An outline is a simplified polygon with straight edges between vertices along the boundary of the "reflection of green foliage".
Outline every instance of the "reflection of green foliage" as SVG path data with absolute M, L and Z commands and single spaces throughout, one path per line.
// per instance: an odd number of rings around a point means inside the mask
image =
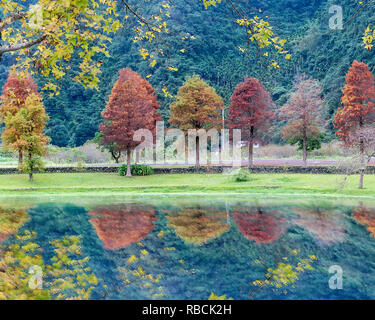
M 226 295 L 220 296 L 215 295 L 212 291 L 208 299 L 209 300 L 234 300 L 231 298 L 227 298 Z
M 142 265 L 142 259 L 149 254 L 146 249 L 141 250 L 138 258 L 134 255 L 130 256 L 127 260 L 127 267 L 118 267 L 119 273 L 120 271 L 122 281 L 125 286 L 132 284 L 137 284 L 139 288 L 143 289 L 147 289 L 152 296 L 153 299 L 158 298 L 165 297 L 164 288 L 158 284 L 162 276 L 161 274 L 155 276 L 147 272 Z
M 1 251 L 0 270 L 0 299 L 10 300 L 17 299 L 27 300 L 36 299 L 89 299 L 92 289 L 99 283 L 96 277 L 86 265 L 89 258 L 77 259 L 75 258 L 82 255 L 81 251 L 80 238 L 75 236 L 65 237 L 61 240 L 55 240 L 50 243 L 56 247 L 55 251 L 56 255 L 52 259 L 53 265 L 44 265 L 40 247 L 35 241 L 37 235 L 26 230 L 23 235 L 16 235 L 16 242 Z M 43 281 L 43 289 L 30 289 L 29 282 L 32 276 L 29 272 L 29 268 L 33 266 L 40 266 L 42 273 L 47 275 Z
M 28 219 L 28 217 L 27 213 L 23 210 L 19 210 L 7 209 L 7 210 L 0 208 L 0 242 L 2 234 L 4 236 L 12 234 L 16 232 L 21 225 L 25 223 Z
M 94 273 L 90 273 L 91 269 L 87 265 L 89 257 L 78 259 L 74 257 L 82 255 L 81 248 L 81 241 L 79 236 L 66 236 L 61 240 L 50 241 L 56 247 L 55 251 L 56 255 L 51 259 L 54 263 L 47 268 L 49 275 L 53 277 L 50 287 L 51 294 L 57 297 L 57 299 L 66 299 L 73 300 L 89 299 L 92 291 L 99 282 Z
M 288 287 L 286 286 L 292 285 L 299 279 L 299 275 L 307 270 L 314 270 L 311 264 L 317 259 L 315 255 L 310 255 L 308 259 L 301 259 L 295 266 L 291 264 L 284 262 L 279 262 L 275 268 L 268 268 L 267 271 L 265 280 L 257 280 L 253 282 L 253 285 L 258 287 L 263 288 L 270 286 L 277 288 Z M 284 256 L 283 260 L 288 262 L 288 258 Z M 291 251 L 295 254 L 299 252 L 296 250 Z
M 27 231 L 22 235 L 16 236 L 17 243 L 13 244 L 6 248 L 1 250 L 0 269 L 0 300 L 22 300 L 49 299 L 50 297 L 48 291 L 41 289 L 31 289 L 28 284 L 32 275 L 28 273 L 31 266 L 43 266 L 43 261 L 40 248 L 35 242 L 35 233 L 31 233 Z

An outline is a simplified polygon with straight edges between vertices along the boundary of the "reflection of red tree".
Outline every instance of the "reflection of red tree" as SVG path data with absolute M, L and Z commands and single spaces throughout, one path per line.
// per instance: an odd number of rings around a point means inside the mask
M 267 213 L 251 212 L 233 212 L 234 220 L 237 225 L 240 232 L 247 238 L 253 240 L 258 244 L 263 243 L 269 243 L 277 240 L 280 236 L 284 230 L 283 219 L 279 218 L 272 214 Z
M 9 235 L 8 234 L 4 234 L 0 233 L 0 243 L 1 243 L 9 237 Z
M 321 211 L 318 209 L 304 210 L 306 209 L 295 209 L 294 211 L 300 215 L 300 217 L 293 219 L 293 222 L 309 231 L 309 232 L 320 240 L 325 244 L 329 244 L 335 242 L 342 242 L 344 239 L 344 235 L 345 231 L 343 227 L 337 223 L 336 219 L 332 211 Z
M 375 209 L 369 209 L 365 208 L 362 206 L 352 210 L 354 211 L 352 213 L 355 220 L 356 220 L 361 224 L 367 226 L 367 230 L 371 235 L 375 237 Z
M 130 206 L 118 207 L 106 207 L 101 209 L 97 209 L 88 213 L 92 216 L 94 216 L 91 220 L 97 232 L 98 236 L 104 243 L 105 248 L 113 250 L 117 250 L 125 247 L 131 244 L 142 240 L 153 230 L 154 226 L 153 222 L 157 219 L 154 209 L 136 207 L 129 205 Z

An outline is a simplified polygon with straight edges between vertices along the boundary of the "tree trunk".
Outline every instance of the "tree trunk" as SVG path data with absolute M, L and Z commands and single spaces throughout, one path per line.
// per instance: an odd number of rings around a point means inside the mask
M 366 167 L 365 163 L 364 150 L 363 142 L 361 139 L 360 144 L 360 174 L 359 189 L 363 189 L 364 188 L 363 179 L 364 181 L 365 167 Z
M 34 170 L 31 159 L 32 159 L 32 155 L 30 152 L 28 156 L 29 164 L 29 181 L 33 181 L 33 172 Z
M 360 174 L 359 189 L 363 189 L 363 184 L 365 169 L 366 165 L 365 164 L 365 156 L 364 154 L 365 150 L 363 138 L 361 136 L 360 141 Z M 360 128 L 364 127 L 363 126 L 363 122 L 361 119 L 360 124 Z
M 253 166 L 253 155 L 254 137 L 254 129 L 253 125 L 250 129 L 249 146 L 249 156 L 248 167 L 250 170 Z
M 116 164 L 120 163 L 119 162 L 119 160 L 121 156 L 121 152 L 118 152 L 117 156 L 115 152 L 116 151 L 111 151 L 111 155 L 114 160 L 115 160 Z
M 364 170 L 362 169 L 361 168 L 360 175 L 359 189 L 363 189 L 364 174 Z
M 303 137 L 303 161 L 304 167 L 307 167 L 307 138 L 305 134 Z
M 18 167 L 20 170 L 22 165 L 23 159 L 23 155 L 22 151 L 19 151 L 18 156 Z
M 127 172 L 126 176 L 129 177 L 133 176 L 131 174 L 131 151 L 129 148 L 127 151 Z
M 200 161 L 199 146 L 199 136 L 197 136 L 196 139 L 196 165 L 195 163 L 196 168 L 199 168 L 200 166 Z

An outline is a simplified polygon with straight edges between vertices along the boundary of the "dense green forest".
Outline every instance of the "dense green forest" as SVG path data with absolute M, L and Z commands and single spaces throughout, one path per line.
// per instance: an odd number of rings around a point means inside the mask
M 369 5 L 351 20 L 352 16 L 356 14 L 358 3 L 352 0 L 291 0 L 267 1 L 263 0 L 239 1 L 246 10 L 256 13 L 261 9 L 260 16 L 268 16 L 276 34 L 287 40 L 286 48 L 294 55 L 290 61 L 270 52 L 271 58 L 278 59 L 281 69 L 267 69 L 265 61 L 250 44 L 248 53 L 242 53 L 237 47 L 247 48 L 247 36 L 243 29 L 233 22 L 233 15 L 224 5 L 210 10 L 205 10 L 200 0 L 175 0 L 168 23 L 171 35 L 149 48 L 159 57 L 154 69 L 139 54 L 140 45 L 133 42 L 134 35 L 131 28 L 123 29 L 116 34 L 109 48 L 111 54 L 109 58 L 101 57 L 102 64 L 99 90 L 87 89 L 72 80 L 78 67 L 77 63 L 73 59 L 69 73 L 59 84 L 61 88 L 59 95 L 54 97 L 44 96 L 44 103 L 50 119 L 45 133 L 52 138 L 52 144 L 59 146 L 78 146 L 93 138 L 97 132 L 103 110 L 108 96 L 121 68 L 129 67 L 138 72 L 144 77 L 153 74 L 148 80 L 157 89 L 163 118 L 167 120 L 169 116 L 169 106 L 174 99 L 163 96 L 162 89 L 165 85 L 173 96 L 187 77 L 196 74 L 212 85 L 223 98 L 228 108 L 233 90 L 245 75 L 257 77 L 271 93 L 276 104 L 280 106 L 286 102 L 295 76 L 299 73 L 305 73 L 309 76 L 319 80 L 323 86 L 327 124 L 325 140 L 333 139 L 333 130 L 330 120 L 339 106 L 345 75 L 353 60 L 363 61 L 374 71 L 375 59 L 374 50 L 370 51 L 365 50 L 362 43 L 362 38 L 365 28 L 369 25 L 375 25 L 374 4 Z M 345 23 L 343 30 L 329 30 L 330 5 L 342 5 Z M 15 63 L 14 56 L 7 54 L 2 57 L 0 68 L 0 86 L 4 84 L 9 66 Z M 276 120 L 269 138 L 276 143 L 281 142 L 280 133 L 281 122 Z M 152 12 L 158 8 L 153 1 L 145 2 L 146 11 Z M 177 72 L 166 71 L 166 65 L 172 65 L 178 68 Z M 181 34 L 192 35 L 186 40 L 182 40 Z M 43 80 L 36 78 L 39 86 L 43 86 Z M 157 53 L 162 47 L 164 56 Z M 125 9 L 119 13 L 125 15 Z

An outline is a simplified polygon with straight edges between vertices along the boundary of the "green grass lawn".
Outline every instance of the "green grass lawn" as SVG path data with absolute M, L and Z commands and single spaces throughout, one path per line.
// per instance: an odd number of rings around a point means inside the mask
M 342 184 L 344 176 L 338 175 L 287 174 L 252 174 L 249 182 L 235 182 L 233 176 L 222 174 L 173 174 L 126 178 L 114 173 L 68 173 L 66 174 L 36 174 L 33 182 L 29 182 L 26 175 L 0 175 L 0 195 L 32 193 L 32 192 L 47 193 L 103 192 L 152 193 L 257 193 L 288 194 L 323 194 L 341 196 L 341 195 L 375 197 L 375 175 L 365 175 L 365 190 L 357 190 L 359 176 L 351 176 L 343 187 Z

